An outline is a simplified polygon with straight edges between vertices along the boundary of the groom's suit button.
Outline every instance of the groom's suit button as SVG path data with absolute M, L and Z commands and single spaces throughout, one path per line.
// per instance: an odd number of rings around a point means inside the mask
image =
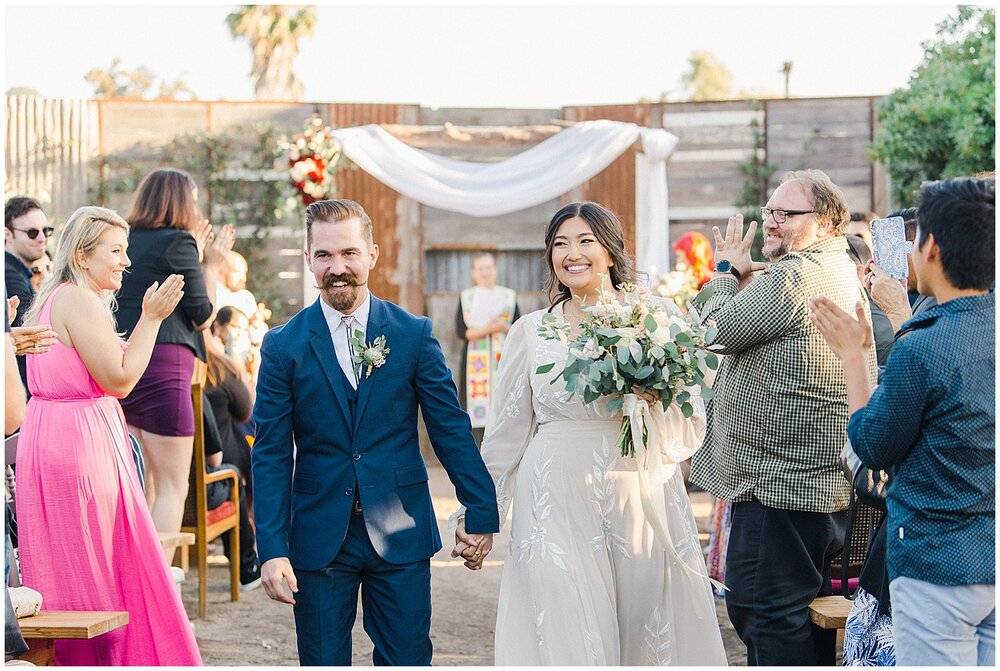
M 356 461 L 360 460 L 362 455 L 359 453 L 355 453 L 352 455 L 354 460 Z
M 353 488 L 347 488 L 345 491 L 345 495 L 348 496 L 353 496 L 354 492 Z

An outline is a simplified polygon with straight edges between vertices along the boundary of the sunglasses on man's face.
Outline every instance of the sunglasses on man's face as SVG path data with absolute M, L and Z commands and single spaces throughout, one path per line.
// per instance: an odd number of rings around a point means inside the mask
M 24 229 L 12 228 L 12 230 L 25 233 L 28 238 L 33 240 L 38 238 L 39 234 L 43 234 L 47 238 L 51 237 L 54 232 L 54 227 L 45 227 L 41 229 L 36 228 Z

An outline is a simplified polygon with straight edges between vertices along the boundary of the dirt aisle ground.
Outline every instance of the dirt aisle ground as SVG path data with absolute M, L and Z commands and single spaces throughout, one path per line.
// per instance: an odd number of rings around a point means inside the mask
M 434 665 L 491 666 L 493 658 L 493 632 L 502 567 L 502 557 L 508 539 L 505 533 L 496 539 L 498 560 L 488 560 L 482 571 L 472 572 L 448 555 L 451 546 L 447 541 L 447 517 L 459 507 L 453 489 L 442 468 L 430 468 L 431 488 L 442 536 L 446 547 L 432 559 L 432 589 L 433 615 L 431 635 L 434 643 Z M 206 664 L 234 666 L 297 665 L 294 624 L 291 607 L 269 600 L 261 589 L 242 595 L 238 604 L 228 601 L 228 567 L 214 563 L 209 570 L 209 595 L 208 618 L 194 621 L 195 632 Z M 729 623 L 723 602 L 717 600 L 716 604 L 730 665 L 745 665 L 745 649 Z M 371 643 L 361 626 L 361 604 L 354 632 L 354 665 L 371 665 Z M 197 613 L 197 575 L 192 571 L 184 586 L 184 601 L 188 614 Z M 696 516 L 708 515 L 708 496 L 701 494 L 694 497 Z

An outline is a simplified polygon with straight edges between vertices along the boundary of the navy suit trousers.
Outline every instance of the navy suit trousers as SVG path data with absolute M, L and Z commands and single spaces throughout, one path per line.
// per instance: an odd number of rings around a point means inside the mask
M 304 666 L 350 666 L 352 661 L 352 631 L 356 618 L 359 586 L 361 590 L 364 628 L 374 644 L 373 661 L 375 665 L 430 666 L 433 645 L 429 637 L 431 614 L 430 559 L 400 565 L 387 563 L 376 552 L 368 536 L 362 514 L 352 514 L 346 537 L 339 553 L 328 566 L 318 571 L 297 570 L 298 588 L 294 610 L 300 664 Z

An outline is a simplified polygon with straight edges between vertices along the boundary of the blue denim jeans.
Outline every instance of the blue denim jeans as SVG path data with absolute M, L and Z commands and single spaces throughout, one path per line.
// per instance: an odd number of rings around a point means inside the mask
M 899 576 L 890 583 L 893 626 L 897 664 L 903 666 L 993 666 L 995 658 L 995 584 L 945 586 Z

